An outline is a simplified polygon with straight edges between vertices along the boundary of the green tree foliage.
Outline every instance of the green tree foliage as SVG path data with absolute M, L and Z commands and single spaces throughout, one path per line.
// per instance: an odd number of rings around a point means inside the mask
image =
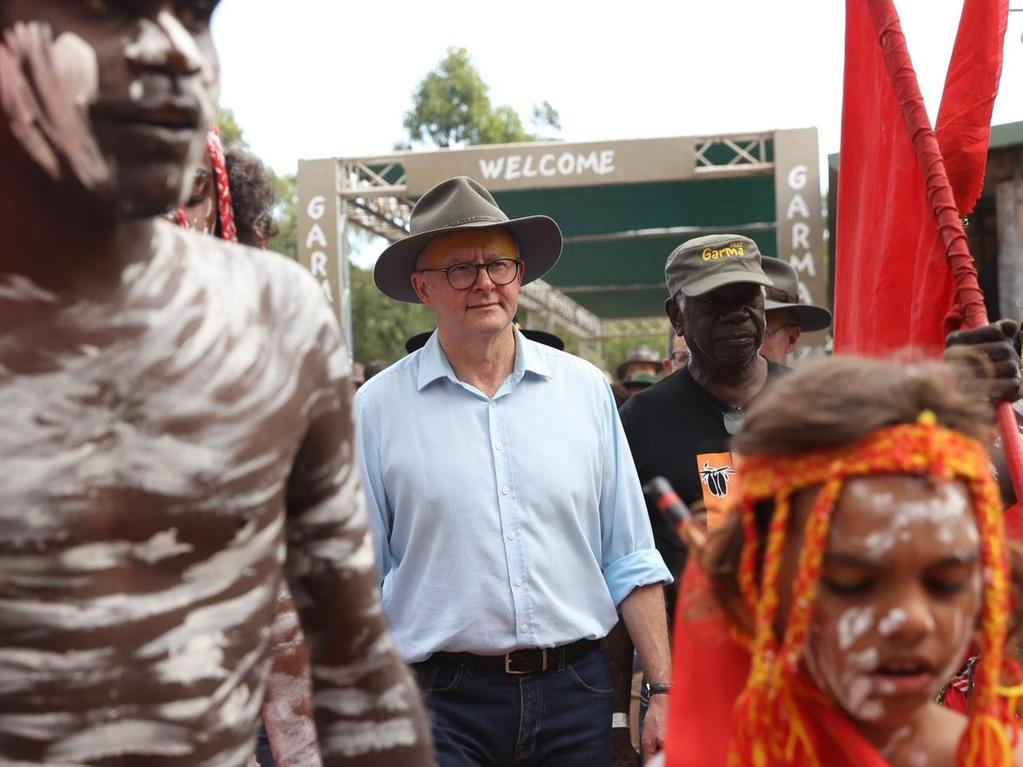
M 242 128 L 238 123 L 234 113 L 230 108 L 218 107 L 217 119 L 216 122 L 221 134 L 221 141 L 225 148 L 237 147 L 246 151 L 250 151 L 249 144 L 245 141 Z
M 295 174 L 289 174 L 281 176 L 267 168 L 275 189 L 277 201 L 274 212 L 274 220 L 278 227 L 278 234 L 268 242 L 268 249 L 275 251 L 296 260 L 298 256 L 297 212 L 297 179 Z
M 279 175 L 266 165 L 267 173 L 275 189 L 276 203 L 274 210 L 274 218 L 279 230 L 278 234 L 267 243 L 268 249 L 282 254 L 294 259 L 298 258 L 297 237 L 297 187 L 295 174 Z M 251 153 L 251 149 L 244 137 L 244 132 L 231 108 L 218 108 L 217 123 L 225 149 L 237 148 Z
M 408 139 L 398 144 L 397 149 L 406 149 L 418 146 L 452 147 L 457 146 L 534 141 L 543 137 L 526 130 L 522 118 L 509 106 L 492 106 L 488 89 L 465 48 L 449 48 L 440 63 L 422 79 L 413 94 L 412 108 L 405 114 L 403 123 Z M 547 101 L 534 106 L 531 124 L 544 129 L 560 130 L 560 120 L 557 112 Z
M 383 295 L 376 287 L 371 271 L 361 269 L 353 265 L 350 272 L 351 280 L 352 318 L 354 337 L 354 356 L 356 361 L 364 363 L 377 359 L 393 362 L 405 355 L 405 342 L 410 336 L 435 328 L 433 317 L 426 307 L 398 302 Z

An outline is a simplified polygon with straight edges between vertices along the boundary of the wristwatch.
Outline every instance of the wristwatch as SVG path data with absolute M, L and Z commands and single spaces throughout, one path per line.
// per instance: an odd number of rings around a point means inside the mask
M 670 683 L 648 683 L 644 683 L 644 691 L 647 698 L 654 695 L 663 694 L 668 694 L 672 688 Z

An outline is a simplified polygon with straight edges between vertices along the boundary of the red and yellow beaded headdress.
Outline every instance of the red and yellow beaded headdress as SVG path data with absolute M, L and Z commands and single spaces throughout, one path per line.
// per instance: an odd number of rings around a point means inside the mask
M 985 578 L 981 623 L 980 654 L 968 727 L 960 743 L 957 762 L 960 767 L 992 767 L 1010 764 L 1011 750 L 1006 729 L 1010 717 L 997 692 L 1006 636 L 1009 604 L 1009 572 L 1000 499 L 985 449 L 979 442 L 937 424 L 934 414 L 926 410 L 916 423 L 884 427 L 853 444 L 795 456 L 752 455 L 744 458 L 739 469 L 739 499 L 745 536 L 739 576 L 744 601 L 754 620 L 750 674 L 735 707 L 729 766 L 821 765 L 813 739 L 794 698 L 800 662 L 811 620 L 833 510 L 846 480 L 864 475 L 903 473 L 962 480 L 969 486 L 978 527 Z M 780 644 L 773 629 L 778 608 L 781 563 L 794 491 L 820 485 L 821 489 L 808 518 L 793 589 L 792 604 Z M 759 549 L 754 507 L 766 499 L 775 501 L 758 580 Z

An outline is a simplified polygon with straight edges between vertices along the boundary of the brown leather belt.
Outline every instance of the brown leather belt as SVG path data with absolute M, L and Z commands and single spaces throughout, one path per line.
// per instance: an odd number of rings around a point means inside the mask
M 416 665 L 462 665 L 474 670 L 485 671 L 497 671 L 509 674 L 522 674 L 563 671 L 566 665 L 599 648 L 599 640 L 582 639 L 572 643 L 552 648 L 521 649 L 502 655 L 480 655 L 463 652 L 436 652 L 427 659 Z

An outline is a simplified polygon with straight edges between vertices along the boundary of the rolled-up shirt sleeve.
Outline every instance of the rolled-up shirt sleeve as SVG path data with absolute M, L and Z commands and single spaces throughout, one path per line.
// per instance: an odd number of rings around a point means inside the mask
M 616 607 L 636 588 L 657 583 L 670 584 L 674 579 L 655 547 L 647 511 L 636 469 L 615 405 L 613 395 L 608 385 L 602 416 L 606 436 L 603 472 L 600 500 L 602 571 L 605 582 Z

